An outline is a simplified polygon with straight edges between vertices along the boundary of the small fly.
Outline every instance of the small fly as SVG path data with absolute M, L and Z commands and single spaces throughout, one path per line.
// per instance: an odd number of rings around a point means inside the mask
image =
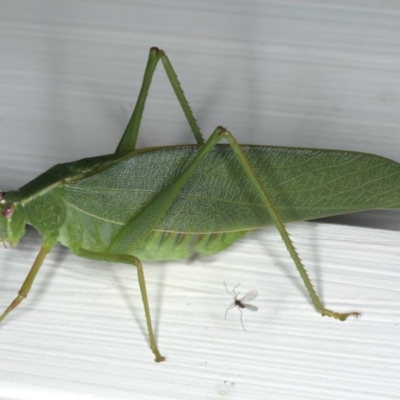
M 225 315 L 225 319 L 226 319 L 228 311 L 233 308 L 237 306 L 241 314 L 240 318 L 243 330 L 246 330 L 243 323 L 242 316 L 242 309 L 246 308 L 251 311 L 257 311 L 258 307 L 246 303 L 255 299 L 258 295 L 257 290 L 251 290 L 244 295 L 241 299 L 238 299 L 240 292 L 236 293 L 236 288 L 241 284 L 236 285 L 231 292 L 229 291 L 225 282 L 224 281 L 225 288 L 228 294 L 232 296 L 234 300 L 231 304 L 227 309 Z

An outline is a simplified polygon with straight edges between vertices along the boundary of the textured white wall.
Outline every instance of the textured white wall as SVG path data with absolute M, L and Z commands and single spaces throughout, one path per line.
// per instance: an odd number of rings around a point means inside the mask
M 163 366 L 154 364 L 146 343 L 145 327 L 135 273 L 127 266 L 111 266 L 78 259 L 59 246 L 46 261 L 28 299 L 0 327 L 0 398 L 98 398 L 249 399 L 389 399 L 398 397 L 399 353 L 399 233 L 341 226 L 297 224 L 289 229 L 327 304 L 337 309 L 360 309 L 363 313 L 362 320 L 343 323 L 320 318 L 314 313 L 284 247 L 273 228 L 249 238 L 208 262 L 155 264 L 145 265 L 160 348 L 169 359 Z M 158 46 L 168 53 L 205 136 L 218 125 L 225 125 L 244 143 L 330 148 L 372 152 L 400 161 L 400 78 L 400 3 L 393 1 L 176 1 L 4 1 L 0 5 L 0 119 L 1 189 L 18 188 L 54 164 L 113 151 L 127 123 L 140 86 L 149 47 Z M 194 142 L 161 67 L 154 79 L 139 142 L 140 147 Z M 39 247 L 39 237 L 31 231 L 16 251 L 0 251 L 0 305 L 4 308 L 15 295 Z M 226 322 L 222 317 L 231 300 L 224 291 L 223 280 L 259 291 L 259 313 L 244 314 L 247 332 L 243 332 L 234 309 Z M 371 213 L 349 223 L 400 229 L 398 213 Z

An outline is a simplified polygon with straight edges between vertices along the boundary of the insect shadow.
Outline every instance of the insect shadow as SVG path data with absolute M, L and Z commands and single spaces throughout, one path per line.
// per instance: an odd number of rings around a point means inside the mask
M 243 317 L 242 309 L 246 308 L 251 311 L 257 311 L 259 308 L 254 305 L 248 304 L 246 303 L 255 299 L 258 295 L 257 290 L 253 289 L 248 292 L 240 299 L 238 299 L 240 292 L 236 292 L 236 288 L 241 284 L 236 285 L 230 292 L 228 289 L 225 280 L 224 285 L 227 293 L 232 296 L 234 300 L 231 304 L 226 310 L 225 315 L 225 319 L 226 319 L 228 311 L 234 307 L 238 307 L 240 314 L 240 319 L 242 327 L 246 331 L 243 321 L 242 317 Z

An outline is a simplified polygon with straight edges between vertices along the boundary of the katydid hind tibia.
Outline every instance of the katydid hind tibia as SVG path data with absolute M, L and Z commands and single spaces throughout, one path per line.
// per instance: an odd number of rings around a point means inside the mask
M 250 231 L 272 224 L 276 226 L 302 278 L 316 310 L 322 315 L 344 320 L 350 316 L 359 316 L 357 312 L 338 313 L 325 308 L 315 290 L 285 228 L 285 223 L 378 208 L 400 208 L 400 164 L 375 155 L 344 151 L 245 145 L 238 145 L 231 133 L 222 127 L 217 127 L 209 139 L 205 142 L 168 58 L 162 50 L 151 48 L 138 100 L 130 120 L 115 153 L 64 164 L 58 164 L 16 191 L 2 192 L 0 196 L 1 213 L 0 230 L 3 241 L 7 241 L 15 247 L 25 232 L 25 224 L 31 224 L 43 237 L 41 249 L 16 298 L 0 317 L 0 322 L 27 296 L 37 273 L 45 258 L 57 241 L 68 247 L 76 255 L 95 260 L 130 264 L 136 267 L 143 301 L 151 348 L 158 362 L 164 360 L 157 346 L 153 331 L 144 275 L 141 261 L 182 259 L 219 252 Z M 160 59 L 197 143 L 189 145 L 135 149 L 141 120 L 153 73 Z M 217 143 L 226 138 L 227 144 Z

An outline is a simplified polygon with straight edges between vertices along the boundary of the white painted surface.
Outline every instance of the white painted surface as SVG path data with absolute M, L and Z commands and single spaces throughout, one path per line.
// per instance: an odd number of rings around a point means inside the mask
M 159 344 L 168 361 L 161 365 L 153 363 L 147 340 L 135 273 L 128 266 L 114 266 L 78 259 L 60 247 L 48 257 L 28 299 L 5 321 L 0 330 L 0 399 L 92 398 L 253 399 L 399 399 L 399 255 L 398 232 L 303 223 L 290 226 L 290 232 L 327 305 L 338 310 L 362 310 L 362 319 L 343 323 L 322 318 L 314 313 L 290 260 L 273 228 L 250 237 L 208 262 L 145 264 Z M 225 125 L 244 143 L 330 148 L 372 152 L 400 161 L 399 109 L 400 81 L 400 6 L 396 1 L 245 1 L 214 2 L 160 1 L 4 1 L 0 2 L 0 91 L 1 189 L 16 189 L 54 164 L 113 151 L 127 123 L 140 86 L 149 47 L 157 45 L 168 53 L 205 136 L 218 125 Z M 139 147 L 194 142 L 161 68 L 156 73 L 142 127 Z M 5 307 L 13 299 L 38 250 L 40 238 L 31 231 L 15 251 L 0 251 L 0 304 Z M 244 314 L 247 331 L 242 330 L 237 312 L 223 320 L 225 310 L 231 301 L 223 288 L 223 280 L 259 291 L 259 312 Z M 400 229 L 398 213 L 363 216 L 363 225 Z
M 167 358 L 167 363 L 156 364 L 148 347 L 144 318 L 135 270 L 127 266 L 111 265 L 79 259 L 59 247 L 46 261 L 27 300 L 8 317 L 1 329 L 0 356 L 0 389 L 2 398 L 38 399 L 67 398 L 129 399 L 133 398 L 202 399 L 232 398 L 283 399 L 396 399 L 400 391 L 398 378 L 400 369 L 399 326 L 400 278 L 398 232 L 302 223 L 291 226 L 292 237 L 327 305 L 338 311 L 361 311 L 362 319 L 342 322 L 320 317 L 312 308 L 299 277 L 276 232 L 271 228 L 243 241 L 212 259 L 187 263 L 146 264 L 145 268 L 152 311 L 160 349 Z M 1 305 L 7 305 L 15 295 L 40 245 L 37 235 L 28 234 L 17 251 L 1 251 Z M 238 311 L 233 309 L 224 321 L 225 311 L 233 299 L 224 291 L 224 279 L 230 286 L 241 283 L 241 290 L 257 289 L 260 294 L 254 304 L 260 308 L 257 313 L 245 312 L 243 316 L 247 331 L 242 331 Z

